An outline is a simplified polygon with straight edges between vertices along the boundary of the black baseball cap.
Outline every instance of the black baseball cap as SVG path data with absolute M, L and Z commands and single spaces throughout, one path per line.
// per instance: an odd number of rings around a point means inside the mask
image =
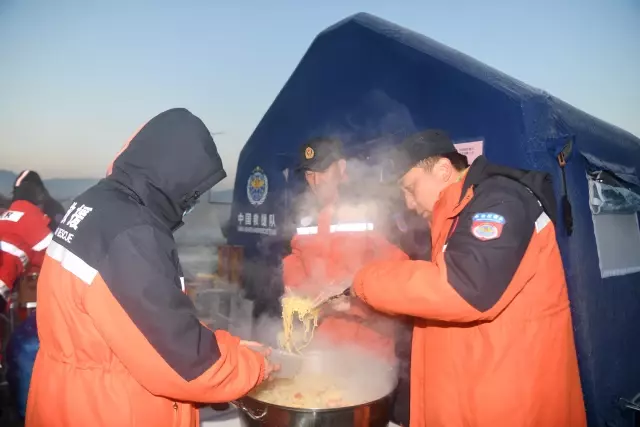
M 324 172 L 330 165 L 336 161 L 344 158 L 343 147 L 340 140 L 332 138 L 315 138 L 308 141 L 300 147 L 299 162 L 296 169 L 301 170 L 317 172 Z
M 412 135 L 406 138 L 394 151 L 390 157 L 390 163 L 386 173 L 387 177 L 386 181 L 396 181 L 402 177 L 417 164 L 421 161 L 431 157 L 456 152 L 456 149 L 452 140 L 446 131 L 435 129 L 430 129 Z

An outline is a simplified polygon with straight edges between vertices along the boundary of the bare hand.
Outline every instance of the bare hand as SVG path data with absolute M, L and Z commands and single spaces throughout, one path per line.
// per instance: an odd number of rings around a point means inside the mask
M 280 370 L 280 365 L 271 363 L 268 358 L 265 357 L 265 367 L 264 380 L 266 380 L 270 379 L 270 378 L 274 372 L 276 372 Z
M 252 341 L 247 341 L 241 340 L 240 344 L 264 356 L 264 380 L 267 380 L 274 373 L 272 372 L 277 372 L 280 368 L 279 364 L 274 364 L 270 362 L 268 357 L 271 353 L 271 348 L 264 345 L 258 342 Z

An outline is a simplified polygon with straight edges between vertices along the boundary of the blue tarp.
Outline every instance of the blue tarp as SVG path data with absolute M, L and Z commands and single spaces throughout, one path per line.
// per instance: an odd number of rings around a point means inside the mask
M 484 153 L 491 161 L 515 167 L 548 171 L 554 176 L 558 197 L 561 193 L 561 173 L 555 157 L 568 140 L 573 141 L 573 151 L 567 162 L 566 175 L 570 201 L 573 208 L 574 230 L 570 237 L 559 223 L 558 237 L 567 273 L 585 398 L 590 426 L 624 425 L 616 402 L 619 397 L 631 397 L 640 391 L 640 273 L 601 280 L 592 219 L 590 215 L 585 171 L 590 167 L 605 168 L 635 184 L 640 182 L 640 140 L 633 135 L 593 117 L 540 90 L 533 88 L 433 40 L 368 14 L 357 14 L 334 25 L 319 34 L 245 145 L 239 158 L 231 218 L 230 243 L 244 246 L 247 261 L 256 273 L 245 278 L 256 298 L 266 297 L 277 285 L 277 264 L 280 254 L 267 243 L 281 238 L 289 204 L 284 191 L 286 184 L 283 169 L 290 167 L 300 144 L 310 137 L 328 135 L 341 136 L 347 148 L 356 151 L 368 141 L 394 143 L 404 135 L 427 128 L 446 128 L 456 140 L 484 139 Z M 270 274 L 257 266 L 272 267 Z

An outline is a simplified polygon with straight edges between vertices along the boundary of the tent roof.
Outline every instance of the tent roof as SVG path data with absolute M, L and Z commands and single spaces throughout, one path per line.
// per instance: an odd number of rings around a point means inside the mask
M 528 99 L 535 97 L 542 97 L 547 98 L 560 115 L 566 116 L 572 125 L 578 125 L 581 121 L 591 131 L 610 135 L 623 140 L 631 140 L 640 146 L 640 139 L 629 132 L 608 123 L 576 108 L 542 90 L 531 86 L 454 49 L 436 41 L 426 36 L 370 14 L 362 12 L 348 17 L 329 27 L 317 36 L 307 54 L 312 56 L 315 45 L 323 43 L 323 38 L 328 35 L 339 32 L 346 28 L 353 27 L 359 31 L 368 32 L 393 40 L 431 57 L 455 69 L 464 73 L 482 83 L 504 93 L 513 98 Z
M 366 13 L 358 13 L 332 25 L 317 36 L 245 146 L 240 158 L 240 168 L 243 159 L 266 149 L 265 140 L 269 140 L 269 150 L 289 154 L 305 139 L 329 126 L 328 111 L 336 108 L 329 106 L 344 104 L 354 93 L 364 93 L 365 89 L 350 87 L 359 67 L 371 67 L 363 72 L 363 79 L 368 79 L 369 87 L 380 88 L 382 93 L 407 76 L 414 79 L 417 71 L 429 74 L 442 88 L 439 99 L 427 101 L 447 105 L 449 117 L 463 98 L 445 99 L 453 91 L 467 91 L 472 102 L 482 102 L 494 109 L 501 109 L 505 120 L 522 122 L 523 134 L 534 135 L 540 139 L 582 134 L 581 149 L 598 157 L 611 157 L 605 162 L 614 162 L 632 153 L 631 158 L 640 165 L 640 140 L 632 134 L 581 111 L 541 90 L 530 86 L 466 55 L 418 33 Z M 416 101 L 397 99 L 417 116 L 434 118 L 433 111 L 416 111 Z M 438 122 L 455 132 L 458 125 L 438 118 Z M 396 70 L 380 69 L 395 61 L 397 65 Z M 486 132 L 483 136 L 502 143 L 496 136 Z M 490 122 L 486 117 L 476 117 L 476 121 Z M 365 141 L 381 135 L 366 135 Z M 422 128 L 425 123 L 416 123 L 415 127 Z M 603 142 L 608 148 L 602 153 Z M 325 127 L 316 128 L 321 121 Z M 332 88 L 331 78 L 336 82 Z M 361 142 L 363 135 L 357 135 Z
M 494 88 L 513 96 L 526 97 L 537 95 L 544 95 L 542 91 L 517 80 L 467 55 L 423 35 L 367 13 L 358 13 L 342 20 L 326 29 L 317 36 L 313 44 L 323 43 L 323 38 L 331 33 L 339 32 L 348 27 L 354 27 L 360 31 L 369 32 L 395 41 L 440 61 Z M 314 47 L 313 45 L 308 52 L 311 53 Z

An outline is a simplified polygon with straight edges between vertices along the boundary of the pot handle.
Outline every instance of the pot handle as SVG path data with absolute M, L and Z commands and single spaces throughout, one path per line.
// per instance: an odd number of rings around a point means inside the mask
M 231 403 L 239 409 L 241 410 L 249 416 L 252 420 L 257 421 L 261 420 L 263 418 L 267 415 L 268 408 L 266 407 L 263 409 L 261 413 L 257 414 L 245 406 L 242 402 L 236 400 L 229 402 Z

